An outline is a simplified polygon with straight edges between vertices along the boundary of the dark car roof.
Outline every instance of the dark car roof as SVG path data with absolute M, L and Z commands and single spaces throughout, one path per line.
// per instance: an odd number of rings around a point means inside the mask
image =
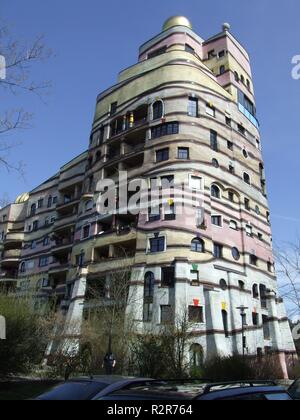
M 239 387 L 226 389 L 222 389 L 209 392 L 210 393 L 205 393 L 197 398 L 199 400 L 214 400 L 246 396 L 246 395 L 265 394 L 284 394 L 289 395 L 286 390 L 282 387 L 276 386 L 270 386 L 258 387 L 260 386 L 253 387 L 248 386 L 244 387 Z

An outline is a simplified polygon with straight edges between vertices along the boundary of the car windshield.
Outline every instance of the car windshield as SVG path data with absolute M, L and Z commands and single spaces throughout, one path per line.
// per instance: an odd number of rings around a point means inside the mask
M 300 380 L 298 380 L 289 388 L 289 392 L 291 396 L 295 399 L 300 400 Z
M 71 381 L 60 385 L 56 387 L 50 391 L 44 394 L 37 398 L 37 400 L 63 400 L 67 400 L 71 401 L 82 400 L 82 401 L 91 399 L 99 392 L 106 388 L 107 384 L 103 383 L 87 381 L 81 381 L 75 382 Z

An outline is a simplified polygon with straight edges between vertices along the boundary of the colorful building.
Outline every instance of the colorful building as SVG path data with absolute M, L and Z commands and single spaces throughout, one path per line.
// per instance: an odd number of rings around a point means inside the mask
M 0 234 L 2 239 L 1 282 L 7 286 L 17 279 L 17 287 L 23 291 L 34 288 L 41 299 L 54 299 L 56 306 L 64 311 L 67 322 L 83 319 L 93 308 L 86 294 L 90 284 L 98 284 L 103 300 L 108 298 L 111 273 L 130 269 L 135 298 L 127 310 L 133 314 L 137 330 L 157 329 L 186 310 L 193 328 L 194 342 L 191 348 L 191 359 L 200 364 L 203 357 L 218 353 L 226 355 L 245 352 L 250 355 L 278 353 L 284 370 L 286 357 L 295 354 L 295 349 L 283 301 L 279 296 L 275 272 L 269 210 L 259 128 L 256 112 L 254 89 L 249 56 L 246 50 L 230 32 L 230 25 L 224 24 L 221 32 L 205 41 L 193 31 L 191 23 L 185 17 L 172 17 L 165 23 L 162 32 L 140 47 L 138 63 L 120 72 L 117 83 L 98 96 L 88 151 L 67 164 L 52 178 L 0 212 Z M 120 173 L 125 171 L 129 181 L 142 179 L 149 189 L 155 184 L 160 201 L 155 212 L 136 215 L 128 211 L 121 214 L 98 214 L 96 203 L 104 192 L 99 190 L 99 181 L 109 179 L 118 182 Z M 199 194 L 202 198 L 202 205 L 191 205 L 189 217 L 176 211 L 180 204 L 180 189 L 183 184 L 189 186 L 190 202 Z M 166 180 L 171 194 L 164 200 Z

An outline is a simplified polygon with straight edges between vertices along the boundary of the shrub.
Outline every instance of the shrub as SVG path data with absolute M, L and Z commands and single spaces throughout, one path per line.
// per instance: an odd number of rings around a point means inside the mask
M 247 360 L 242 357 L 243 356 L 235 355 L 230 357 L 223 357 L 219 356 L 209 359 L 204 365 L 202 374 L 204 378 L 207 378 L 213 382 L 223 382 L 255 379 L 255 372 Z

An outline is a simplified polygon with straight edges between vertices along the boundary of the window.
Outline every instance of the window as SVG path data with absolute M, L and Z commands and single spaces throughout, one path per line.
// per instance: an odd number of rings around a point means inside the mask
M 226 68 L 225 65 L 221 65 L 223 66 L 220 66 L 220 75 L 222 75 L 226 72 Z
M 255 312 L 253 312 L 252 315 L 252 321 L 254 326 L 258 326 L 259 324 L 259 315 Z
M 234 74 L 236 83 L 237 82 L 241 81 L 240 80 L 238 72 L 235 71 Z
M 154 139 L 159 138 L 165 136 L 177 134 L 179 133 L 179 126 L 178 122 L 173 122 L 175 123 L 168 123 L 157 126 L 152 128 L 151 131 L 151 138 Z
M 247 198 L 245 198 L 244 201 L 245 208 L 247 211 L 251 211 L 250 200 Z
M 178 148 L 178 159 L 184 160 L 188 160 L 189 158 L 189 148 Z
M 165 237 L 156 237 L 158 238 L 154 238 L 150 239 L 150 251 L 151 253 L 164 252 L 165 250 Z
M 191 251 L 200 253 L 204 253 L 205 251 L 205 245 L 203 240 L 199 238 L 196 238 L 192 241 L 191 246 Z
M 245 173 L 244 172 L 243 178 L 245 183 L 246 183 L 250 185 L 251 185 L 251 182 L 249 174 Z
M 253 227 L 250 225 L 246 225 L 246 235 L 250 237 L 253 237 Z
M 39 262 L 39 267 L 44 267 L 48 266 L 49 261 L 48 258 L 49 257 L 42 256 L 44 257 L 40 257 Z
M 217 159 L 212 159 L 212 164 L 215 168 L 219 168 L 219 163 Z
M 36 204 L 33 204 L 31 205 L 30 216 L 34 216 L 36 213 Z
M 101 151 L 97 151 L 95 156 L 95 160 L 96 162 L 100 161 L 102 156 Z
M 49 280 L 47 278 L 43 278 L 42 281 L 41 285 L 42 283 L 42 288 L 47 288 L 49 285 Z
M 38 221 L 34 221 L 33 224 L 33 231 L 37 231 L 39 227 L 39 222 Z
M 198 103 L 198 99 L 193 97 L 190 97 L 188 101 L 188 115 L 192 117 L 198 117 L 198 110 L 199 106 Z
M 260 285 L 259 288 L 261 304 L 261 307 L 265 309 L 267 308 L 267 289 L 265 285 Z
M 243 84 L 244 82 L 245 84 L 245 78 L 242 74 L 240 78 Z
M 163 117 L 164 109 L 163 101 L 159 100 L 154 103 L 152 107 L 153 115 L 153 120 L 161 119 Z
M 273 263 L 269 261 L 267 264 L 268 271 L 271 273 L 275 272 L 274 271 L 274 264 Z
M 233 191 L 229 191 L 228 194 L 228 198 L 230 202 L 234 203 L 235 201 L 235 195 Z
M 110 107 L 110 115 L 112 115 L 116 114 L 118 106 L 118 102 L 113 102 Z
M 166 268 L 162 268 L 161 272 L 162 276 L 161 281 L 161 286 L 164 287 L 173 288 L 175 284 L 175 268 L 173 267 L 164 267 Z
M 233 248 L 232 249 L 232 255 L 233 257 L 237 262 L 240 258 L 240 254 L 239 250 L 235 247 Z
M 50 245 L 50 239 L 48 236 L 44 238 L 43 242 L 43 246 L 47 246 Z
M 93 200 L 89 200 L 85 205 L 85 212 L 91 211 L 93 208 Z
M 31 247 L 32 251 L 34 249 L 36 249 L 37 245 L 37 243 L 34 239 L 31 243 Z
M 85 225 L 87 226 L 83 226 L 82 231 L 82 239 L 86 239 L 90 237 L 90 225 Z
M 218 136 L 217 132 L 216 132 L 212 130 L 210 132 L 210 143 L 211 149 L 217 152 L 218 150 Z
M 238 90 L 238 98 L 239 104 L 243 106 L 253 117 L 256 117 L 256 110 L 255 106 L 251 100 L 240 90 Z
M 195 52 L 194 48 L 192 48 L 189 44 L 185 44 L 185 51 L 190 53 L 195 54 Z
M 157 208 L 149 208 L 148 213 L 148 221 L 151 222 L 159 221 L 160 219 L 160 206 L 155 207 Z
M 189 316 L 189 322 L 197 324 L 200 324 L 204 322 L 203 307 L 199 306 L 189 306 L 188 314 Z
M 190 188 L 193 190 L 201 190 L 202 184 L 202 178 L 194 176 L 190 176 Z
M 215 107 L 211 104 L 206 104 L 206 113 L 210 116 L 215 118 L 216 111 Z
M 164 219 L 167 221 L 177 220 L 176 219 L 176 207 L 174 203 L 174 202 L 168 206 L 165 211 L 165 215 Z
M 263 242 L 264 238 L 262 233 L 258 233 L 258 238 L 261 242 L 262 240 Z
M 49 209 L 52 205 L 52 196 L 49 196 L 47 206 Z
M 235 168 L 232 163 L 230 163 L 228 168 L 229 172 L 230 173 L 234 175 L 235 173 Z
M 246 159 L 250 156 L 249 155 L 246 149 L 243 149 L 243 155 Z
M 76 256 L 76 265 L 81 268 L 82 267 L 84 266 L 85 260 L 85 254 L 82 250 L 80 254 Z
M 165 47 L 162 47 L 153 51 L 148 54 L 147 58 L 150 59 L 154 58 L 167 52 L 167 46 L 163 46 Z
M 228 289 L 227 282 L 223 279 L 221 279 L 220 282 L 220 288 L 224 291 L 226 291 Z
M 252 290 L 253 297 L 254 299 L 258 299 L 259 297 L 259 292 L 258 285 L 256 284 L 254 284 Z
M 256 255 L 252 254 L 250 256 L 250 264 L 254 266 L 257 266 L 258 262 L 258 259 Z
M 211 217 L 212 225 L 219 226 L 217 227 L 222 227 L 222 216 L 216 215 L 215 215 Z
M 222 317 L 224 332 L 226 338 L 230 337 L 229 336 L 228 319 L 228 315 L 226 310 L 222 310 Z
M 165 149 L 163 149 L 156 151 L 156 161 L 157 163 L 169 160 L 169 149 L 167 148 Z
M 226 116 L 225 119 L 226 125 L 230 127 L 232 126 L 232 119 L 231 118 Z
M 44 201 L 45 200 L 41 199 L 38 201 L 38 208 L 41 209 L 43 207 Z
M 202 368 L 204 364 L 204 352 L 202 346 L 196 343 L 192 345 L 190 349 L 190 360 L 191 368 Z
M 261 214 L 259 206 L 256 206 L 255 209 L 256 214 L 259 215 Z
M 221 259 L 223 256 L 223 246 L 219 244 L 217 244 L 215 243 L 213 247 L 213 256 L 217 259 Z
M 212 50 L 208 51 L 208 60 L 215 58 L 216 56 L 215 50 Z
M 194 286 L 199 286 L 200 282 L 199 281 L 199 271 L 197 270 L 191 270 L 190 275 L 191 281 L 191 285 Z
M 26 263 L 24 262 L 22 262 L 20 266 L 20 271 L 21 273 L 25 273 L 26 271 Z
M 147 300 L 152 302 L 150 303 L 153 303 L 154 290 L 155 282 L 155 277 L 153 273 L 152 272 L 148 272 L 145 274 L 144 285 L 144 298 L 149 299 Z
M 172 323 L 174 317 L 173 316 L 173 310 L 172 306 L 166 305 L 162 305 L 161 308 L 161 324 L 168 324 Z
M 219 59 L 220 58 L 223 58 L 225 55 L 225 50 L 221 50 L 218 54 Z
M 231 220 L 229 224 L 229 227 L 234 230 L 238 230 L 238 225 L 236 221 L 232 220 Z
M 239 286 L 240 291 L 241 290 L 245 290 L 245 283 L 242 281 L 240 281 L 238 282 Z
M 263 329 L 263 333 L 265 341 L 266 340 L 270 340 L 270 334 L 269 321 L 268 316 L 264 315 L 262 317 Z
M 221 195 L 219 187 L 215 185 L 212 185 L 211 190 L 211 196 L 215 198 L 220 199 L 221 197 Z
M 246 133 L 246 131 L 244 127 L 240 124 L 238 124 L 238 129 L 239 133 L 242 133 L 240 134 L 245 135 Z
M 232 151 L 233 151 L 234 147 L 234 146 L 233 142 L 229 141 L 227 141 L 227 148 Z

